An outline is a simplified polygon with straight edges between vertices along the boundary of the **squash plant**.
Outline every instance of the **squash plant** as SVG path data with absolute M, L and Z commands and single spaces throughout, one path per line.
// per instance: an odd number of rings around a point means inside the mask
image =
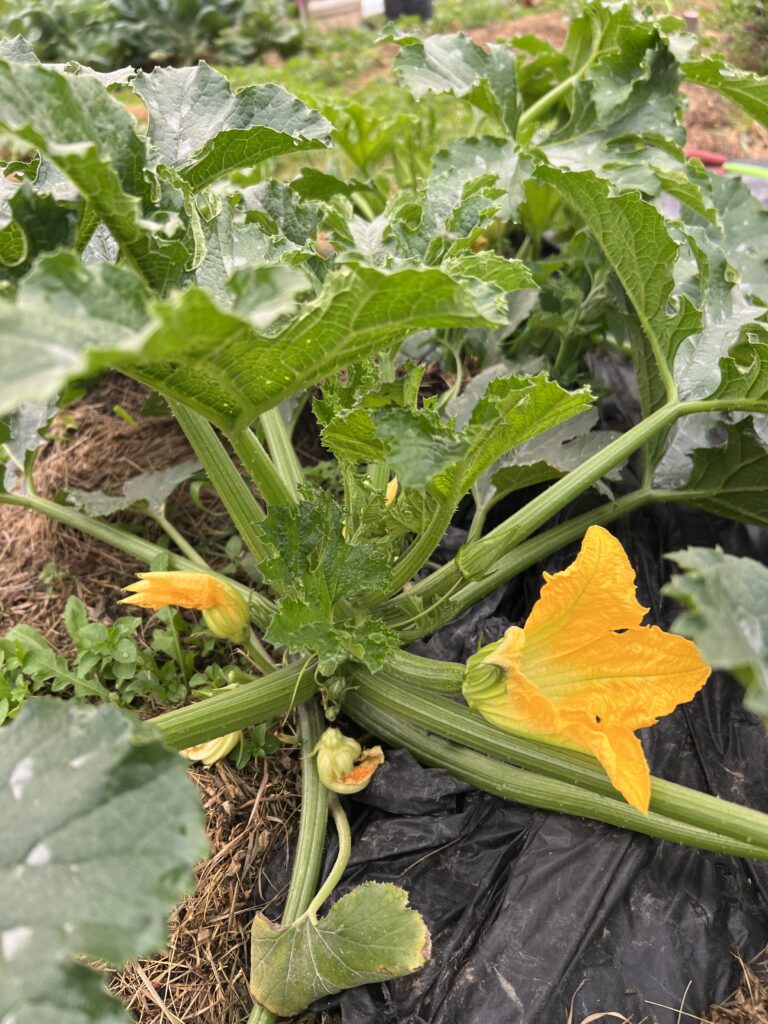
M 212 635 L 245 646 L 262 674 L 154 718 L 154 733 L 134 732 L 114 707 L 62 707 L 34 697 L 0 736 L 4 818 L 14 839 L 0 854 L 0 973 L 34 940 L 37 970 L 0 986 L 0 1019 L 24 1020 L 24 1007 L 44 1001 L 58 1023 L 125 1018 L 74 954 L 120 963 L 157 943 L 156 918 L 178 896 L 201 843 L 181 799 L 146 822 L 136 787 L 167 763 L 174 793 L 188 790 L 161 745 L 185 750 L 298 708 L 305 785 L 294 873 L 281 925 L 253 922 L 253 1024 L 298 1011 L 320 995 L 418 968 L 430 951 L 426 927 L 396 886 L 363 885 L 319 916 L 349 857 L 349 831 L 338 794 L 365 783 L 381 757 L 323 726 L 340 711 L 373 734 L 500 796 L 732 855 L 768 860 L 768 816 L 650 776 L 635 732 L 696 693 L 708 671 L 693 643 L 643 624 L 630 564 L 605 525 L 651 502 L 678 502 L 766 526 L 768 363 L 765 215 L 739 179 L 718 179 L 683 154 L 681 80 L 718 90 L 763 124 L 768 123 L 768 82 L 700 54 L 673 19 L 654 20 L 631 5 L 592 0 L 572 22 L 562 51 L 530 37 L 482 48 L 463 36 L 399 36 L 396 73 L 420 101 L 441 93 L 474 110 L 475 136 L 448 142 L 417 189 L 391 192 L 320 170 L 317 159 L 332 150 L 332 123 L 275 85 L 232 90 L 209 66 L 100 75 L 77 65 L 43 66 L 19 37 L 0 47 L 0 125 L 26 156 L 5 165 L 0 216 L 0 351 L 5 442 L 17 463 L 0 501 L 39 512 L 114 546 L 154 568 L 128 590 L 130 603 L 199 608 Z M 32 488 L 29 422 L 69 387 L 106 367 L 140 381 L 166 400 L 259 571 L 253 587 L 219 576 L 176 530 L 172 553 L 101 518 L 104 509 L 41 498 Z M 446 624 L 516 574 L 583 537 L 575 565 L 547 581 L 526 623 L 460 666 L 423 659 L 403 648 Z M 76 874 L 90 832 L 70 829 L 88 798 L 98 814 L 142 819 L 136 863 L 122 859 L 108 899 L 60 886 L 63 870 Z M 720 555 L 695 552 L 675 556 L 692 577 L 671 590 L 690 606 L 679 628 L 696 637 L 731 588 L 742 602 L 750 563 L 704 577 Z M 599 429 L 587 355 L 598 347 L 635 372 L 639 412 L 611 431 Z M 713 664 L 735 669 L 765 708 L 765 659 L 744 616 L 733 615 L 727 644 L 702 644 Z M 324 447 L 339 466 L 340 495 L 307 484 L 291 438 L 297 409 L 309 400 Z M 470 352 L 483 369 L 468 385 L 422 400 L 419 346 L 462 365 Z M 467 544 L 437 569 L 430 558 L 467 494 L 475 504 Z M 337 863 L 317 890 L 328 809 L 340 838 Z M 110 93 L 115 86 L 133 91 L 149 110 L 145 134 Z M 550 525 L 555 516 L 593 486 L 603 499 L 590 511 Z M 40 886 L 25 908 L 9 894 L 27 877 Z M 64 796 L 37 790 L 38 759 Z M 183 836 L 164 860 L 163 827 Z M 490 530 L 486 516 L 497 506 L 513 511 Z M 120 833 L 99 827 L 100 843 L 118 845 Z M 637 659 L 654 667 L 645 682 Z

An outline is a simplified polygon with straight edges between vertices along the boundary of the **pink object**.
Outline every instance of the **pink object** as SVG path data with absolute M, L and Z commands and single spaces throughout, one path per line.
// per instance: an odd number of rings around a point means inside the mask
M 706 166 L 712 168 L 721 168 L 724 163 L 730 158 L 726 155 L 693 147 L 686 147 L 684 152 L 687 158 L 698 158 Z

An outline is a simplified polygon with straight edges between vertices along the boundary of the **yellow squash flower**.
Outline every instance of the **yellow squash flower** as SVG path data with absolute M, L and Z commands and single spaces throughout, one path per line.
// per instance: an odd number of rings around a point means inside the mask
M 247 602 L 235 587 L 218 578 L 203 572 L 169 571 L 138 573 L 139 580 L 126 588 L 132 594 L 120 602 L 156 610 L 172 605 L 202 611 L 206 626 L 213 635 L 239 643 L 247 639 L 249 627 L 249 615 Z
M 579 555 L 567 569 L 554 575 L 545 574 L 545 585 L 524 627 L 511 627 L 500 642 L 486 646 L 469 660 L 462 690 L 470 706 L 500 728 L 588 750 L 601 763 L 615 788 L 636 808 L 647 814 L 650 797 L 650 772 L 636 730 L 655 724 L 659 718 L 672 712 L 677 705 L 691 700 L 707 680 L 710 671 L 693 642 L 641 623 L 647 611 L 636 600 L 635 573 L 620 542 L 602 527 L 593 526 L 586 532 Z
M 313 752 L 317 757 L 318 774 L 323 785 L 334 792 L 342 794 L 349 794 L 361 791 L 370 781 L 377 767 L 385 761 L 382 749 L 378 746 L 363 750 L 360 744 L 351 737 L 346 737 L 337 728 L 328 728 L 322 734 Z
M 399 488 L 399 484 L 397 476 L 394 476 L 387 484 L 385 492 L 385 506 L 389 506 L 393 503 L 397 496 Z
M 181 750 L 180 753 L 189 760 L 199 761 L 206 765 L 211 765 L 226 756 L 240 742 L 242 735 L 241 731 L 235 731 L 212 740 Z

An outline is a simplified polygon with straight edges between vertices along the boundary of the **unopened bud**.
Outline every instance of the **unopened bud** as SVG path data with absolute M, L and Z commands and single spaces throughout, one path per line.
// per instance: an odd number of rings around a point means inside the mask
M 379 746 L 364 750 L 355 739 L 344 736 L 337 728 L 328 728 L 321 736 L 313 752 L 317 757 L 318 774 L 322 783 L 335 793 L 348 794 L 359 792 L 367 785 L 376 769 L 384 760 L 383 752 Z
M 236 731 L 224 735 L 212 740 L 181 750 L 180 753 L 189 760 L 202 762 L 207 765 L 211 765 L 225 757 L 241 741 L 242 735 L 241 731 Z
M 494 655 L 505 641 L 503 639 L 481 648 L 467 660 L 462 686 L 462 693 L 471 709 L 477 709 L 480 704 L 506 697 L 507 672 L 492 661 Z

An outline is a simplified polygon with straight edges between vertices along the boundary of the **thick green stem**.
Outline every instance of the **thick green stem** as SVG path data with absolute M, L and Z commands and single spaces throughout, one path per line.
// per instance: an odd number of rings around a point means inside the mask
M 321 868 L 327 821 L 327 790 L 320 781 L 313 751 L 324 726 L 323 716 L 317 700 L 313 700 L 298 708 L 299 733 L 301 746 L 302 779 L 301 812 L 298 839 L 294 857 L 291 881 L 282 917 L 282 926 L 288 926 L 302 916 L 311 902 L 317 886 Z M 273 1024 L 277 1017 L 263 1007 L 255 1005 L 247 1024 Z
M 385 692 L 391 684 L 401 684 L 409 690 L 426 690 L 446 694 L 460 694 L 464 671 L 464 665 L 419 657 L 399 649 L 388 658 L 383 668 L 373 675 L 360 667 L 359 672 L 366 685 Z M 358 678 L 358 666 L 351 670 L 354 679 Z
M 92 537 L 149 565 L 160 556 L 168 558 L 172 569 L 199 572 L 203 570 L 201 565 L 188 558 L 176 555 L 155 544 L 108 523 L 87 516 L 66 505 L 32 495 L 21 495 L 0 493 L 0 502 L 30 509 Z M 260 626 L 266 627 L 274 614 L 274 606 L 268 598 L 211 570 L 205 570 L 239 590 L 250 604 L 251 614 Z
M 282 919 L 283 924 L 290 924 L 303 914 L 312 901 L 318 885 L 322 863 L 327 821 L 328 791 L 320 780 L 314 751 L 325 724 L 319 700 L 314 699 L 298 709 L 300 731 L 302 774 L 302 794 L 300 826 L 291 882 Z
M 395 566 L 388 591 L 389 596 L 399 592 L 425 564 L 442 539 L 454 513 L 459 499 L 457 494 L 453 493 L 440 503 L 424 532 L 417 537 Z
M 687 410 L 681 403 L 670 403 L 640 422 L 586 461 L 579 467 L 560 479 L 480 540 L 462 549 L 457 557 L 459 567 L 466 579 L 478 579 L 490 571 L 498 560 L 512 547 L 520 543 L 615 466 L 620 464 L 651 438 L 666 428 Z
M 158 729 L 167 745 L 175 749 L 183 749 L 289 712 L 292 708 L 307 701 L 316 690 L 313 670 L 306 659 L 294 662 L 264 677 L 254 677 L 253 682 L 240 685 L 236 689 L 216 694 L 206 700 L 167 712 L 151 720 L 153 726 Z
M 278 408 L 273 408 L 261 416 L 260 420 L 265 436 L 271 457 L 285 486 L 293 496 L 293 505 L 298 500 L 298 488 L 304 481 L 303 471 L 290 437 L 289 432 Z
M 243 649 L 255 664 L 264 672 L 268 674 L 276 669 L 276 664 L 262 644 L 260 639 L 252 628 L 250 629 L 248 638 L 243 645 Z
M 562 523 L 538 535 L 499 557 L 492 570 L 480 580 L 467 582 L 445 602 L 444 597 L 463 580 L 455 561 L 447 564 L 394 599 L 384 608 L 382 617 L 390 625 L 398 623 L 415 598 L 428 607 L 435 608 L 434 612 L 414 620 L 414 624 L 400 631 L 401 643 L 407 644 L 453 620 L 496 588 L 565 546 L 581 538 L 588 527 L 594 524 L 604 525 L 630 513 L 650 502 L 657 500 L 657 491 L 636 491 L 613 502 Z
M 251 429 L 228 435 L 228 439 L 245 468 L 258 488 L 267 505 L 279 506 L 290 508 L 296 504 L 295 490 L 286 483 L 261 443 Z
M 264 512 L 235 466 L 225 447 L 219 439 L 210 423 L 202 416 L 188 407 L 174 400 L 168 402 L 174 415 L 202 464 L 210 481 L 227 510 L 239 534 L 257 562 L 262 561 L 267 555 L 267 550 L 257 529 L 258 522 L 264 519 Z
M 405 719 L 411 723 L 471 749 L 500 758 L 516 766 L 575 785 L 623 802 L 623 798 L 611 784 L 599 763 L 588 754 L 529 738 L 516 736 L 494 726 L 472 713 L 462 704 L 427 693 L 414 692 L 412 683 L 403 685 L 392 679 L 388 679 L 386 688 L 378 685 L 378 677 L 361 670 L 355 670 L 354 679 L 359 693 L 370 702 Z M 652 776 L 651 812 L 768 850 L 768 815 Z M 452 680 L 452 666 L 436 663 L 446 669 L 446 681 Z M 439 668 L 430 670 L 434 675 Z
M 506 799 L 553 811 L 586 817 L 654 837 L 726 854 L 760 860 L 768 860 L 768 846 L 762 846 L 703 829 L 653 812 L 646 815 L 625 803 L 561 781 L 518 768 L 433 735 L 403 720 L 399 713 L 384 710 L 358 693 L 352 692 L 345 697 L 345 708 L 358 723 L 386 741 L 409 750 L 424 764 L 444 768 L 457 778 Z

